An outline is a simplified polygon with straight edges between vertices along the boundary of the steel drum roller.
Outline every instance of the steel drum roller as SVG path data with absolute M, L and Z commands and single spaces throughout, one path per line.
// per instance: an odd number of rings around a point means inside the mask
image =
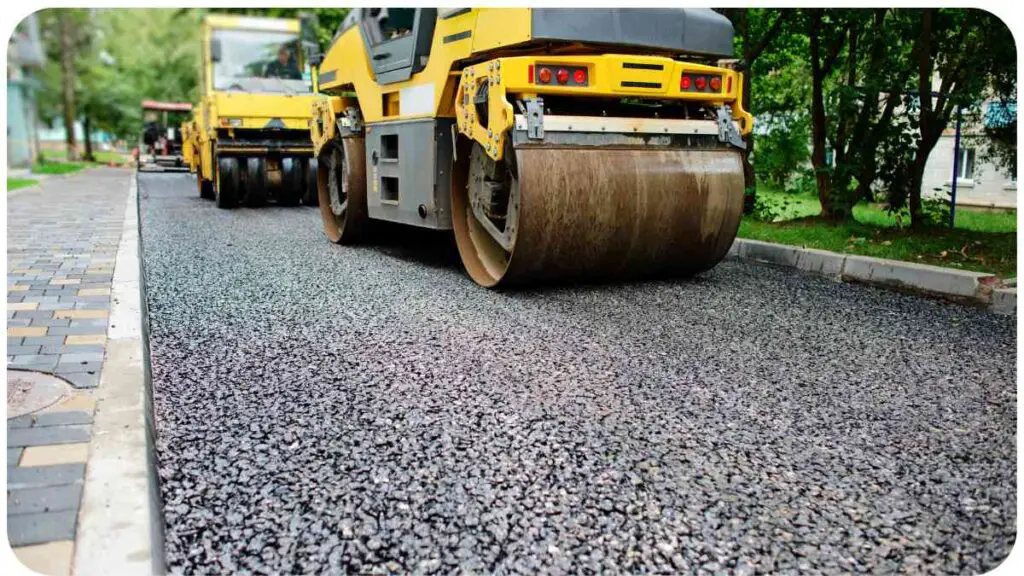
M 512 202 L 518 200 L 514 244 L 506 251 L 480 223 L 469 202 L 466 181 L 457 177 L 453 183 L 453 219 L 458 247 L 465 267 L 474 280 L 487 287 L 542 282 L 685 276 L 711 268 L 725 256 L 738 230 L 743 204 L 744 182 L 740 151 L 729 149 L 654 149 L 521 147 L 515 150 L 515 191 Z

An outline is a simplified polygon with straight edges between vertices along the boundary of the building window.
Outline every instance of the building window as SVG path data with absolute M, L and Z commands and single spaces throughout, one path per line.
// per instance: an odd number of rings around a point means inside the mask
M 973 179 L 976 153 L 973 148 L 960 148 L 960 156 L 957 168 L 958 172 L 957 176 L 958 180 L 969 180 Z

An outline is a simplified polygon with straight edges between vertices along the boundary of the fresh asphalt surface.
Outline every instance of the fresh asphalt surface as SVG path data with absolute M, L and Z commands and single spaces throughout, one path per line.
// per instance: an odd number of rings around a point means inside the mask
M 184 573 L 496 572 L 885 571 L 979 573 L 998 565 L 1015 541 L 1016 330 L 1013 320 L 978 310 L 821 279 L 767 266 L 728 261 L 695 280 L 496 292 L 478 288 L 462 272 L 452 245 L 444 234 L 412 234 L 357 249 L 332 245 L 323 238 L 316 208 L 223 209 L 198 198 L 193 177 L 181 174 L 139 175 L 157 437 L 169 568 Z

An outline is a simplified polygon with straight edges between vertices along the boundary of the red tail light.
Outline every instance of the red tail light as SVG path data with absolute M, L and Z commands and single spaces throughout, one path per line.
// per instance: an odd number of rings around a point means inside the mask
M 577 69 L 573 75 L 574 82 L 577 84 L 582 85 L 586 83 L 586 69 Z
M 538 73 L 538 77 L 541 82 L 546 84 L 551 82 L 552 73 L 550 69 L 545 67 L 541 67 Z
M 732 76 L 729 76 L 727 80 L 727 92 L 730 93 L 732 92 L 732 85 L 733 81 Z
M 710 81 L 710 86 L 712 90 L 716 92 L 720 91 L 721 87 L 721 80 L 719 76 L 714 76 Z
M 680 88 L 683 90 L 690 90 L 692 82 L 691 77 L 687 75 L 682 75 L 680 82 Z
M 707 82 L 706 78 L 702 76 L 698 76 L 695 81 L 695 85 L 698 90 L 704 90 L 706 86 Z
M 534 82 L 534 64 L 533 66 L 532 64 L 528 66 L 528 82 L 531 84 L 535 83 Z
M 559 84 L 567 84 L 569 77 L 569 72 L 564 68 L 560 68 L 556 74 L 556 78 Z

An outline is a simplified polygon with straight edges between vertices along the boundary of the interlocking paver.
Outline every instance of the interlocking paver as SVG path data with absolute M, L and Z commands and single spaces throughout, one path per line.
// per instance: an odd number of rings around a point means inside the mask
M 7 447 L 22 447 L 78 443 L 90 441 L 90 427 L 86 425 L 70 425 L 68 426 L 58 426 L 42 427 L 20 428 L 8 430 Z
M 77 353 L 61 354 L 58 363 L 58 367 L 64 365 L 79 364 L 93 362 L 102 362 L 103 358 L 103 352 L 81 352 Z
M 91 413 L 82 411 L 68 411 L 64 412 L 43 413 L 34 415 L 34 427 L 40 427 L 79 424 L 90 424 L 93 419 Z
M 95 361 L 77 361 L 57 364 L 54 372 L 59 375 L 71 373 L 94 373 L 98 374 L 102 364 L 102 360 Z
M 33 319 L 29 326 L 59 327 L 65 327 L 70 326 L 71 320 L 64 319 L 45 318 L 47 319 Z
M 24 338 L 22 344 L 27 345 L 39 345 L 43 346 L 50 345 L 59 345 L 64 343 L 65 339 L 65 335 L 53 335 L 49 336 L 32 336 Z M 39 328 L 45 332 L 46 328 Z
M 8 467 L 13 467 L 18 465 L 21 455 L 24 449 L 19 447 L 17 448 L 7 448 L 7 457 L 6 459 Z
M 33 446 L 25 447 L 20 462 L 20 466 L 44 466 L 73 463 L 86 463 L 88 458 L 89 446 L 88 442 L 66 444 Z
M 80 389 L 94 388 L 99 385 L 99 374 L 94 372 L 93 373 L 85 372 L 66 372 L 64 373 L 59 373 L 58 376 L 63 379 L 68 381 L 73 387 Z
M 21 345 L 17 346 L 7 346 L 7 355 L 35 355 L 40 353 L 41 346 L 26 346 Z
M 10 491 L 7 496 L 8 514 L 29 514 L 73 510 L 78 510 L 80 503 L 82 484 L 68 484 L 66 485 Z
M 69 326 L 67 327 L 52 327 L 48 328 L 46 334 L 51 336 L 82 335 L 91 335 L 106 332 L 93 326 Z
M 8 515 L 8 534 L 9 542 L 13 547 L 51 542 L 57 540 L 68 540 L 74 538 L 76 525 L 77 511 L 61 511 L 36 514 Z
M 100 344 L 76 345 L 71 345 L 59 345 L 43 346 L 40 353 L 45 354 L 59 354 L 57 355 L 67 354 L 93 352 L 98 352 L 103 353 L 106 347 Z M 72 339 L 72 336 L 67 337 Z
M 84 481 L 85 464 L 63 464 L 59 465 L 38 467 L 20 467 L 8 469 L 8 490 L 69 484 Z

